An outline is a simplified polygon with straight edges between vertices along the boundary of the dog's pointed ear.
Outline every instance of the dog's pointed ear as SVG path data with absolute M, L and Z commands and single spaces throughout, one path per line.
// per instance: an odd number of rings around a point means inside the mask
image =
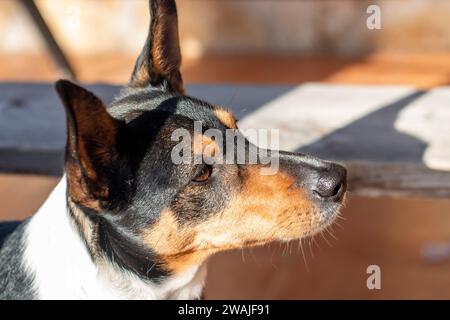
M 132 76 L 130 85 L 136 87 L 142 87 L 150 85 L 162 87 L 170 91 L 176 92 L 180 94 L 184 93 L 183 81 L 180 71 L 181 59 L 181 55 L 179 43 L 178 26 L 176 5 L 174 0 L 149 0 L 151 19 L 149 31 L 144 47 L 136 62 Z
M 106 200 L 109 196 L 110 176 L 113 169 L 113 161 L 117 157 L 116 140 L 119 130 L 123 123 L 110 116 L 101 100 L 89 91 L 69 81 L 61 80 L 54 85 L 66 109 L 67 123 L 67 139 L 65 163 L 70 195 L 72 200 L 92 209 L 100 209 L 102 200 Z

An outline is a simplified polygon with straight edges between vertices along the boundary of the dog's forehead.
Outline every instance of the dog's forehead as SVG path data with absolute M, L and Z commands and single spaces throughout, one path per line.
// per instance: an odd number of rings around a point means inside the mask
M 153 111 L 159 111 L 166 112 L 174 116 L 180 116 L 195 121 L 201 121 L 204 126 L 215 128 L 222 128 L 227 127 L 234 128 L 236 120 L 232 114 L 223 107 L 216 106 L 196 98 L 188 96 L 183 96 L 158 90 L 152 87 L 144 89 L 138 89 L 128 90 L 124 92 L 108 107 L 108 111 L 114 118 L 129 122 L 139 117 L 145 113 Z

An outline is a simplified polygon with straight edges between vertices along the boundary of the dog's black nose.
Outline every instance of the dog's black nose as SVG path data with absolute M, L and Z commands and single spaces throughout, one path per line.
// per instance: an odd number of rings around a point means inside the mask
M 326 168 L 326 169 L 321 172 L 315 185 L 313 188 L 313 192 L 322 200 L 329 201 L 334 201 L 336 202 L 341 200 L 346 190 L 346 179 L 347 173 L 345 168 L 337 164 L 329 163 Z

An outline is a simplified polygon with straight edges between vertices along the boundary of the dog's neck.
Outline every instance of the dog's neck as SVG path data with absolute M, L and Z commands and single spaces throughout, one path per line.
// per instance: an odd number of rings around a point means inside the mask
M 32 218 L 27 226 L 26 237 L 25 264 L 33 275 L 38 298 L 47 299 L 195 299 L 200 297 L 206 273 L 206 266 L 195 267 L 180 275 L 171 277 L 160 284 L 155 284 L 144 281 L 132 273 L 122 270 L 105 260 L 101 262 L 94 262 L 86 245 L 86 241 L 81 236 L 73 219 L 68 212 L 66 196 L 66 180 L 64 176 L 44 204 Z

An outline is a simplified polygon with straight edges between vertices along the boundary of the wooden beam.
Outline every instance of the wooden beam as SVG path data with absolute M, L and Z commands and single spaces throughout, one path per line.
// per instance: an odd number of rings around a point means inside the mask
M 422 165 L 410 164 L 381 163 L 365 162 L 343 162 L 349 173 L 349 184 L 350 194 L 354 193 L 360 195 L 374 197 L 382 196 L 395 197 L 419 197 L 450 198 L 450 172 L 436 170 L 432 170 Z
M 353 193 L 374 196 L 411 196 L 450 197 L 450 88 L 439 88 L 428 91 L 418 91 L 411 87 L 381 86 L 351 86 L 316 84 L 306 84 L 298 86 L 270 86 L 188 85 L 189 94 L 219 105 L 227 106 L 240 118 L 239 127 L 244 131 L 253 128 L 279 129 L 280 149 L 297 151 L 344 163 L 349 169 L 350 188 Z M 65 119 L 63 109 L 55 94 L 52 84 L 44 83 L 2 83 L 0 87 L 0 172 L 9 172 L 60 175 L 62 171 L 63 150 L 65 141 Z M 111 85 L 95 84 L 87 86 L 107 102 L 111 102 L 120 87 Z

